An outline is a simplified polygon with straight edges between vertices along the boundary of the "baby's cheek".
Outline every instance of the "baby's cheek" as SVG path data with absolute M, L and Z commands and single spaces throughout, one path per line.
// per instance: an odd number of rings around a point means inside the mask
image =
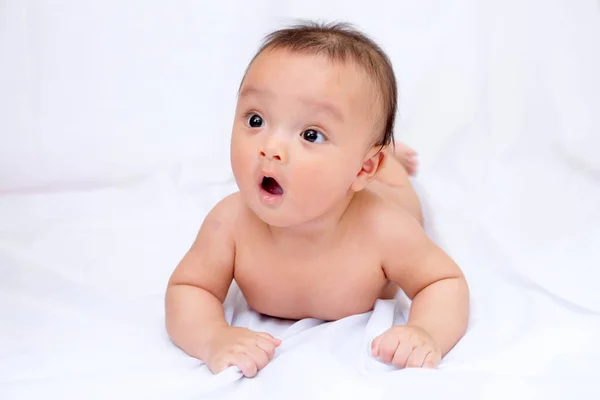
M 240 169 L 240 158 L 236 151 L 232 147 L 232 150 L 230 156 L 230 161 L 232 170 L 235 177 L 238 178 L 238 172 Z
M 334 201 L 345 195 L 349 186 L 349 179 L 348 174 L 343 174 L 339 168 L 329 166 L 325 168 L 315 168 L 307 166 L 298 172 L 302 175 L 301 180 L 303 183 L 302 188 L 306 194 L 316 201 L 321 203 L 325 202 Z
M 340 191 L 345 192 L 349 189 L 356 178 L 358 169 L 354 168 L 350 162 L 346 160 L 340 160 L 336 165 L 331 167 L 329 171 L 329 180 L 335 184 L 336 188 Z
M 236 151 L 232 148 L 231 157 L 231 166 L 234 177 L 239 185 L 244 185 L 248 179 L 251 169 L 248 164 L 248 157 L 244 152 Z
M 231 141 L 231 148 L 230 155 L 232 167 L 243 168 L 245 162 L 246 162 L 248 150 L 247 151 L 248 145 L 244 146 L 244 141 L 239 135 L 233 134 Z

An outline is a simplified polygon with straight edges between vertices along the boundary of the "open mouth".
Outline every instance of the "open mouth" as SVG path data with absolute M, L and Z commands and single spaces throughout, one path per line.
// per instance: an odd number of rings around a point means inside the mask
M 265 176 L 262 180 L 261 184 L 261 188 L 267 192 L 272 195 L 281 195 L 283 194 L 283 190 L 282 188 L 277 181 L 273 178 Z

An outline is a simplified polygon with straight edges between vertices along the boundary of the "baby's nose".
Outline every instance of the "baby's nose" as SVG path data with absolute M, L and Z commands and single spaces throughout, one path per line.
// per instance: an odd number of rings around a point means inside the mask
M 261 158 L 265 158 L 269 160 L 285 163 L 287 162 L 287 152 L 284 147 L 281 143 L 274 143 L 274 141 L 268 141 L 265 145 L 260 151 Z

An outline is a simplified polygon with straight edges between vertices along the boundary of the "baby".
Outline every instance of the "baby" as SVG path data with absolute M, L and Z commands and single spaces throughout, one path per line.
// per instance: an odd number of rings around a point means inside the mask
M 393 129 L 397 99 L 396 82 L 390 60 L 373 41 L 347 25 L 303 24 L 271 33 L 248 67 L 240 87 L 231 140 L 231 166 L 240 191 L 221 200 L 206 216 L 195 241 L 171 276 L 166 294 L 166 328 L 172 341 L 190 355 L 204 361 L 214 374 L 235 365 L 249 378 L 267 365 L 281 341 L 266 333 L 227 325 L 222 304 L 234 278 L 251 308 L 260 314 L 288 319 L 314 318 L 332 321 L 371 310 L 377 299 L 393 299 L 399 287 L 412 301 L 407 326 L 394 326 L 372 341 L 372 356 L 400 367 L 435 367 L 466 332 L 469 310 L 469 290 L 460 268 L 424 233 L 419 200 L 408 179 L 416 166 L 414 152 L 403 145 L 393 146 Z

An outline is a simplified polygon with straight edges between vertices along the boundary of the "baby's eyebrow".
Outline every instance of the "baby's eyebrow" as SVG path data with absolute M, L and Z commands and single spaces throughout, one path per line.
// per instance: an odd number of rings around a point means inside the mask
M 329 114 L 334 118 L 341 122 L 344 122 L 344 117 L 341 111 L 333 104 L 327 101 L 323 101 L 311 99 L 303 99 L 303 102 L 310 106 L 323 111 Z
M 305 98 L 300 100 L 308 106 L 325 112 L 341 122 L 344 122 L 344 118 L 343 114 L 338 107 L 328 101 L 324 101 L 316 99 Z M 253 95 L 271 97 L 275 97 L 275 95 L 272 91 L 265 89 L 258 88 L 253 86 L 245 86 L 240 90 L 239 95 L 240 98 Z
M 239 97 L 243 97 L 251 95 L 271 95 L 273 94 L 269 91 L 253 87 L 254 86 L 245 86 L 239 93 Z

